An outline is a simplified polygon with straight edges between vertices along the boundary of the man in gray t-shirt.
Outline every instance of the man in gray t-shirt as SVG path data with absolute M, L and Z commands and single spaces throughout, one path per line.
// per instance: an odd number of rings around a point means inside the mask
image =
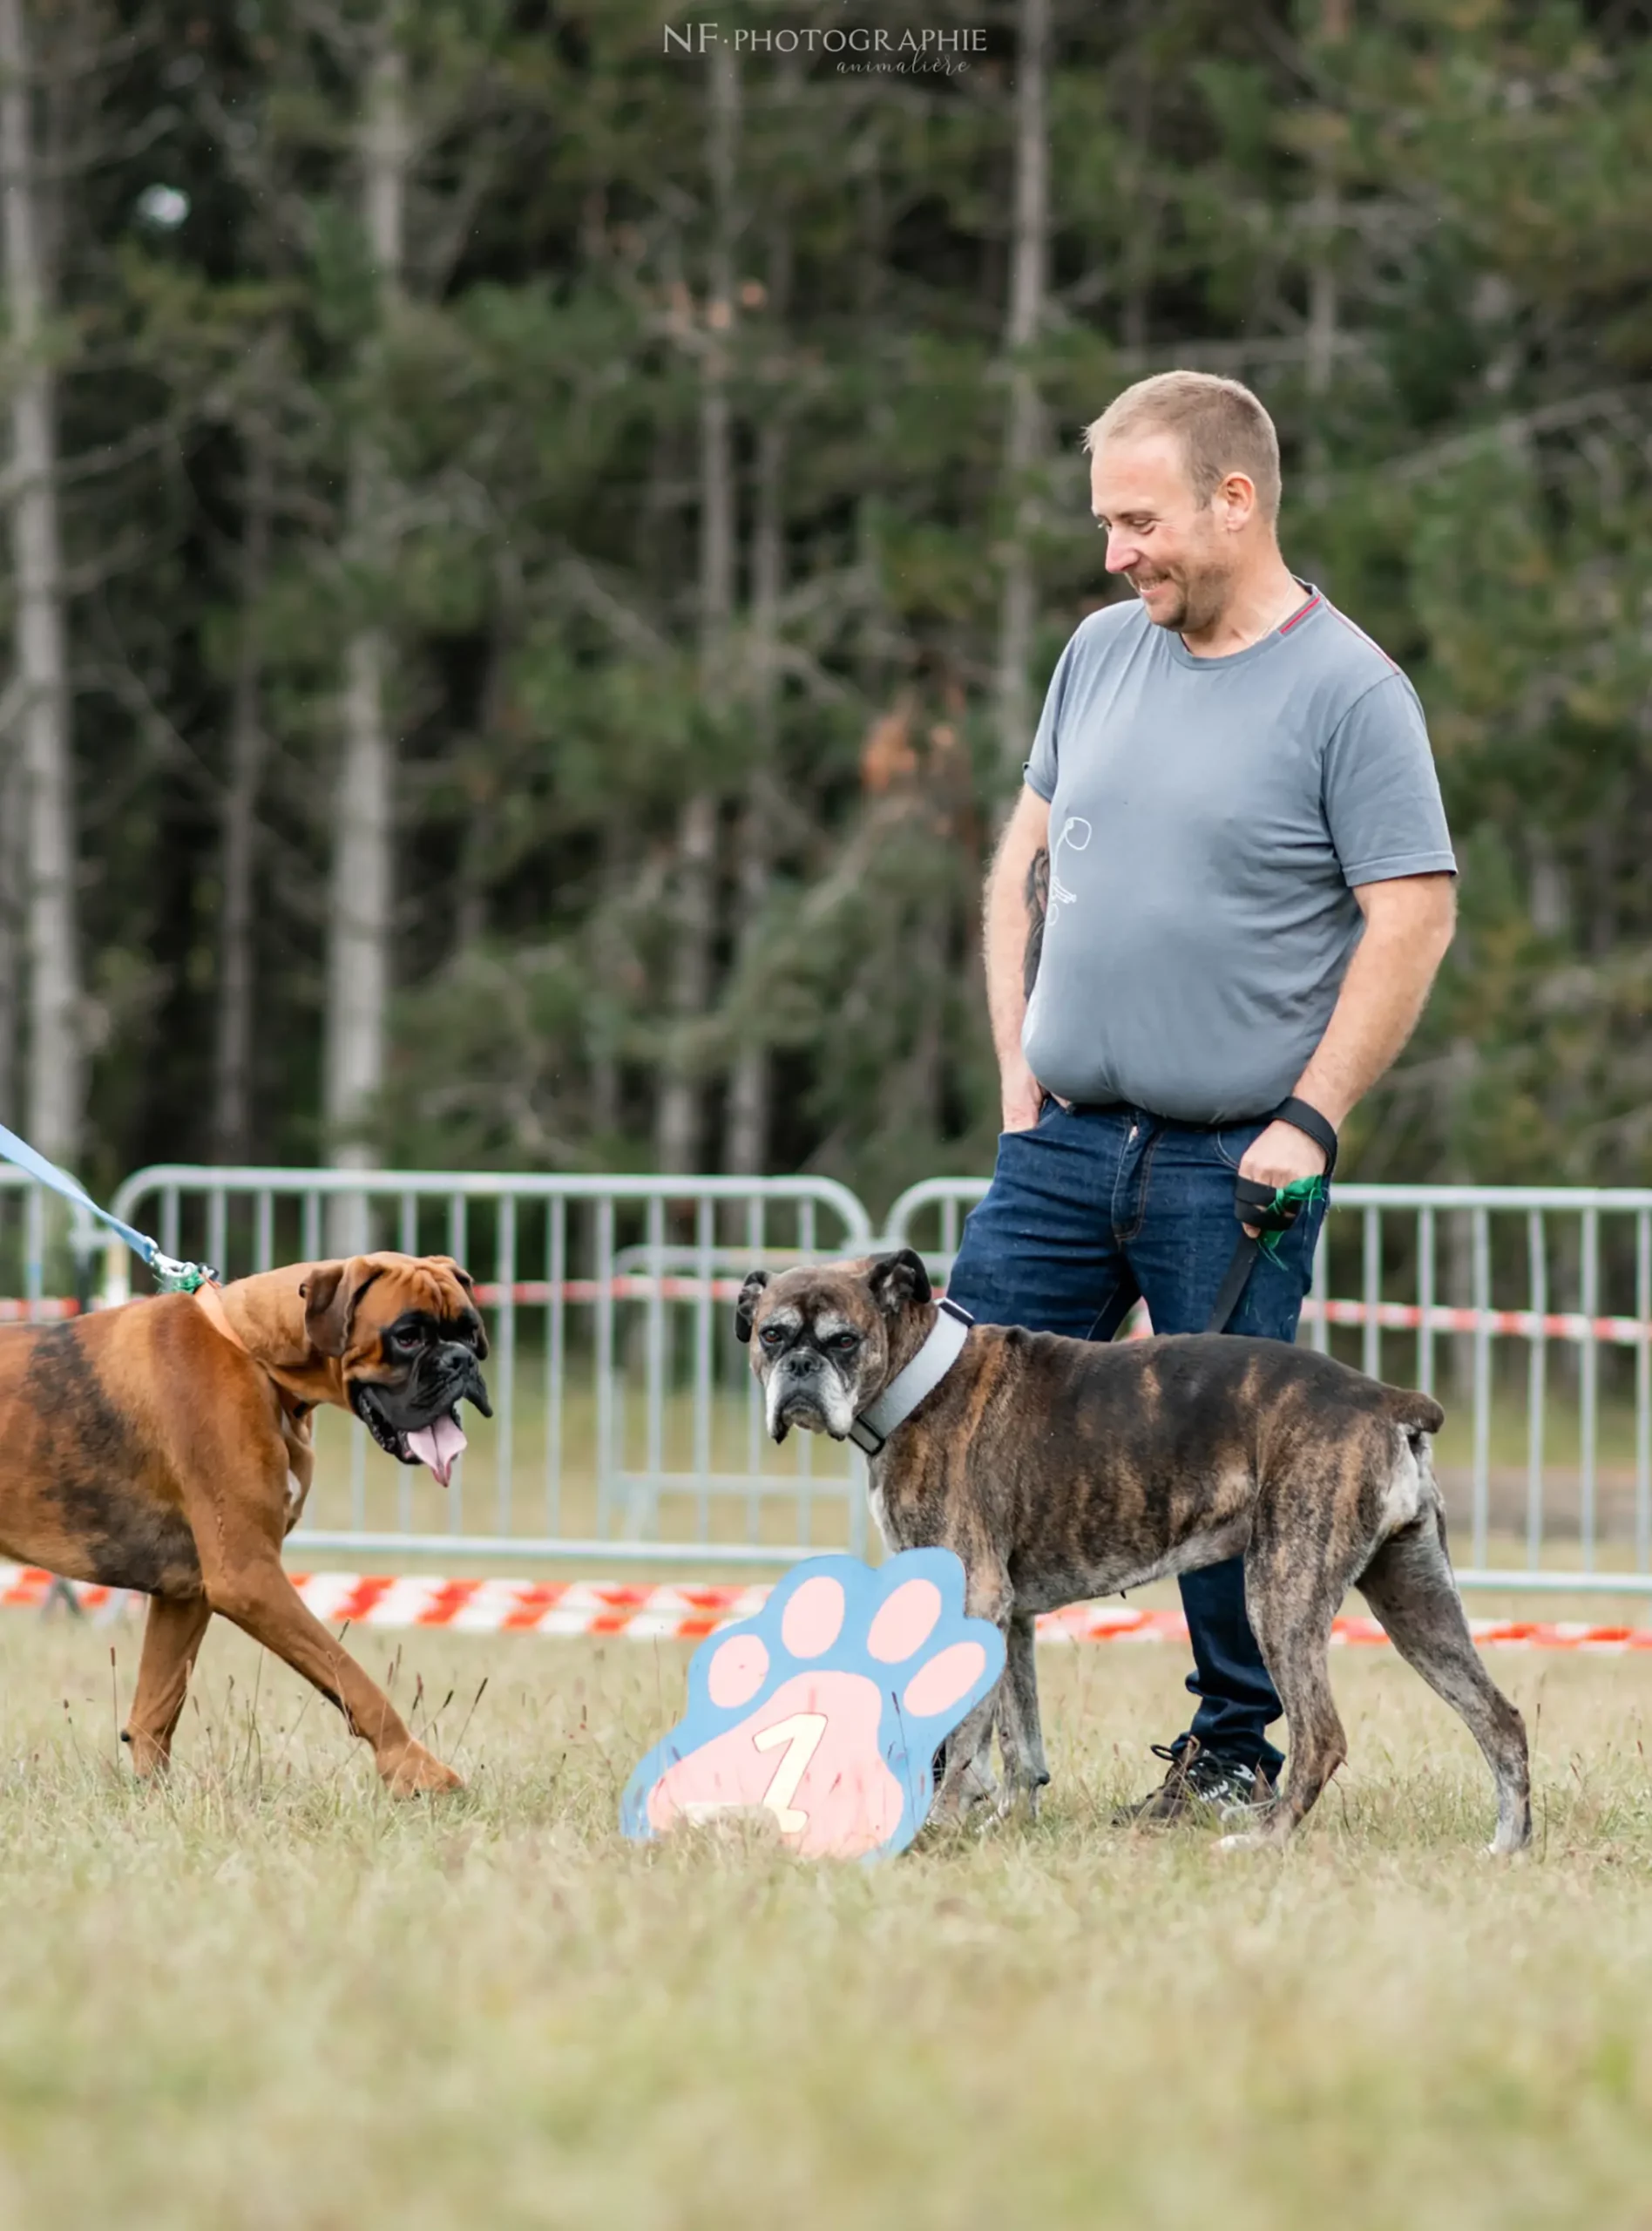
M 1050 810 L 1050 888 L 1039 971 L 1026 1017 L 1023 1049 L 1034 1075 L 1051 1091 L 1083 1102 L 1122 1100 L 1188 1122 L 1215 1124 L 1269 1113 L 1295 1089 L 1324 1034 L 1364 923 L 1355 889 L 1413 876 L 1450 874 L 1454 864 L 1419 702 L 1402 672 L 1316 590 L 1279 628 L 1225 657 L 1195 656 L 1138 602 L 1107 607 L 1083 621 L 1058 662 L 1025 776 Z
M 1405 1042 L 1452 933 L 1454 863 L 1419 703 L 1395 662 L 1283 561 L 1276 536 L 1280 471 L 1275 430 L 1258 400 L 1235 382 L 1177 371 L 1127 390 L 1089 431 L 1093 510 L 1107 539 L 1106 564 L 1137 593 L 1083 621 L 1056 665 L 1019 799 L 988 882 L 987 986 L 1001 1075 L 1004 1126 L 992 1187 L 968 1220 L 948 1291 L 978 1318 L 1091 1338 L 1111 1338 L 1140 1295 L 1158 1332 L 1200 1332 L 1209 1323 L 1233 1250 L 1236 1178 L 1276 1187 L 1326 1173 L 1331 1135 Z M 1264 1732 L 1281 1710 L 1246 1618 L 1240 1559 L 1182 1578 L 1200 1706 L 1189 1731 L 1168 1748 L 1166 1781 L 1127 1817 L 1175 1820 L 1197 1799 L 1229 1812 L 1265 1799 L 1283 1761 Z M 1293 1339 L 1324 1208 L 1319 1200 L 1256 1262 L 1226 1330 Z

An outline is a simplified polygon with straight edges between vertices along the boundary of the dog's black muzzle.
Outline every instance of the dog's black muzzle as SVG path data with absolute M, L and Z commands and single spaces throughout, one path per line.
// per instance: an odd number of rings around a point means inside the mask
M 785 1359 L 777 1367 L 782 1385 L 773 1410 L 776 1427 L 782 1429 L 796 1426 L 809 1430 L 829 1432 L 825 1383 L 826 1366 L 823 1358 L 806 1348 Z
M 476 1353 L 462 1342 L 444 1342 L 421 1355 L 404 1382 L 354 1381 L 349 1391 L 352 1407 L 388 1453 L 403 1456 L 399 1437 L 457 1414 L 459 1402 L 469 1400 L 484 1418 L 494 1414 Z

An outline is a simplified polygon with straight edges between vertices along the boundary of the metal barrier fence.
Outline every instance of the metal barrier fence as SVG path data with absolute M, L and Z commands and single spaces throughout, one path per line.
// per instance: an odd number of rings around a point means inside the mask
M 0 1322 L 37 1321 L 69 1315 L 89 1303 L 97 1257 L 104 1235 L 85 1210 L 44 1190 L 17 1168 L 0 1163 Z M 73 1296 L 53 1295 L 47 1292 L 47 1271 L 55 1238 L 63 1253 Z
M 897 1244 L 917 1244 L 943 1283 L 982 1179 L 929 1180 L 900 1196 L 880 1231 L 853 1194 L 828 1180 L 218 1169 L 176 1165 L 139 1171 L 115 1196 L 116 1213 L 155 1232 L 167 1253 L 211 1259 L 227 1277 L 323 1255 L 341 1210 L 372 1244 L 453 1253 L 476 1273 L 489 1319 L 494 1422 L 477 1422 L 450 1489 L 377 1455 L 361 1427 L 329 1413 L 318 1422 L 318 1474 L 298 1550 L 435 1553 L 447 1557 L 768 1563 L 867 1542 L 863 1463 L 856 1452 L 799 1434 L 780 1452 L 768 1440 L 746 1353 L 729 1336 L 729 1307 L 748 1268 Z M 1436 1454 L 1466 1587 L 1652 1594 L 1652 1190 L 1340 1185 L 1335 1188 L 1301 1337 L 1371 1373 L 1436 1391 L 1449 1412 Z M 90 1299 L 89 1268 L 103 1236 L 13 1170 L 0 1171 L 0 1320 L 63 1316 Z M 105 1256 L 104 1303 L 127 1298 L 131 1258 L 117 1244 Z
M 863 1548 L 868 1518 L 861 1458 L 801 1433 L 782 1453 L 769 1442 L 745 1353 L 728 1337 L 732 1301 L 750 1267 L 863 1251 L 871 1240 L 871 1222 L 855 1196 L 830 1180 L 226 1169 L 173 1165 L 139 1170 L 115 1195 L 114 1213 L 155 1234 L 166 1253 L 212 1262 L 227 1278 L 326 1255 L 342 1210 L 357 1244 L 453 1255 L 476 1276 L 489 1327 L 492 1424 L 465 1415 L 471 1444 L 446 1492 L 427 1473 L 372 1455 L 361 1424 L 323 1411 L 317 1418 L 317 1476 L 295 1550 L 429 1551 L 451 1557 L 602 1558 L 775 1563 L 829 1548 Z M 105 1303 L 126 1299 L 131 1258 L 118 1243 L 106 1255 Z
M 1449 1412 L 1435 1458 L 1449 1509 L 1463 1586 L 1510 1590 L 1652 1592 L 1652 1190 L 1335 1184 L 1301 1336 L 1370 1373 L 1434 1391 Z M 902 1194 L 884 1221 L 888 1244 L 919 1245 L 934 1272 L 944 1275 L 957 1251 L 964 1213 L 985 1192 L 985 1180 L 927 1180 Z

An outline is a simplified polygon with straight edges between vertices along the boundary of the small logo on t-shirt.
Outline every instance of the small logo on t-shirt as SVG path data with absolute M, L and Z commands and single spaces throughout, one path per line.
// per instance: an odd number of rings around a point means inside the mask
M 1067 816 L 1052 851 L 1049 895 L 1049 905 L 1052 915 L 1060 904 L 1073 905 L 1077 895 L 1063 880 L 1061 875 L 1061 858 L 1063 848 L 1073 853 L 1081 853 L 1087 848 L 1092 834 L 1091 823 L 1082 817 Z

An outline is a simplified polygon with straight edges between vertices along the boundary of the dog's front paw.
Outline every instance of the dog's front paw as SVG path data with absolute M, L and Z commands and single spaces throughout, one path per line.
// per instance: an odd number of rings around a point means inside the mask
M 1036 1826 L 1039 1817 L 1042 1782 L 1007 1777 L 993 1807 L 992 1816 L 994 1823 L 1007 1823 L 1023 1811 L 1028 1826 Z
M 419 1794 L 451 1793 L 464 1787 L 462 1777 L 418 1743 L 410 1741 L 394 1763 L 383 1769 L 385 1783 L 392 1796 L 408 1798 Z
M 949 1551 L 906 1552 L 875 1573 L 854 1558 L 819 1558 L 775 1590 L 761 1613 L 708 1642 L 691 1665 L 689 1705 L 682 1723 L 639 1766 L 624 1798 L 621 1825 L 634 1838 L 740 1812 L 767 1814 L 787 1848 L 806 1856 L 864 1857 L 904 1848 L 927 1815 L 933 1788 L 931 1765 L 938 1743 L 999 1678 L 1003 1644 L 996 1627 L 963 1617 L 963 1569 Z
M 159 1780 L 168 1773 L 171 1765 L 170 1741 L 138 1729 L 129 1728 L 122 1732 L 121 1741 L 129 1747 L 132 1768 L 137 1780 L 146 1783 Z

